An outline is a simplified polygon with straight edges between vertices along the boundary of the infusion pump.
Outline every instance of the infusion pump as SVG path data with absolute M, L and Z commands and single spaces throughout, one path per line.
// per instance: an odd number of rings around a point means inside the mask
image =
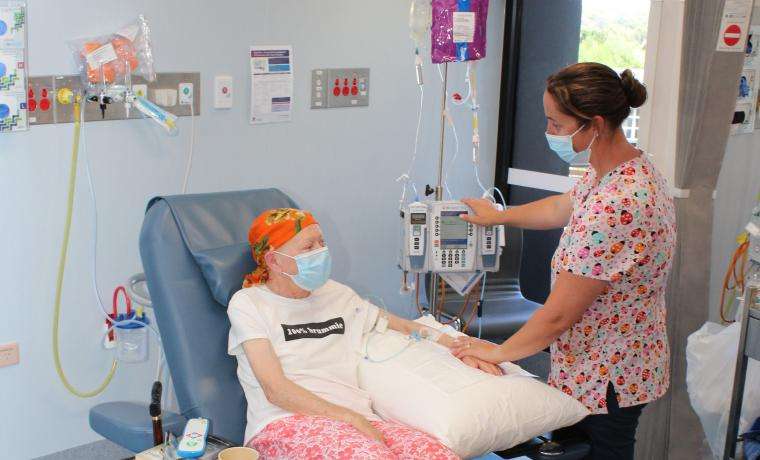
M 413 202 L 402 210 L 403 232 L 400 266 L 402 270 L 410 272 L 457 272 L 498 271 L 504 236 L 503 228 L 477 226 L 463 220 L 458 216 L 472 212 L 469 207 L 458 201 Z

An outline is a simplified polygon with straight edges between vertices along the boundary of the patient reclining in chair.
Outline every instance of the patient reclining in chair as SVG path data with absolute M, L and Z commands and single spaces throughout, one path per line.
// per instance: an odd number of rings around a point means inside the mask
M 265 212 L 255 219 L 249 231 L 249 239 L 258 269 L 245 277 L 243 288 L 233 296 L 227 309 L 231 324 L 228 352 L 237 358 L 239 379 L 248 403 L 245 443 L 260 452 L 262 458 L 345 459 L 449 459 L 458 457 L 434 438 L 416 429 L 397 423 L 383 421 L 373 413 L 369 396 L 358 387 L 357 370 L 363 336 L 377 327 L 386 327 L 407 334 L 418 333 L 431 335 L 442 345 L 450 346 L 454 339 L 423 326 L 388 313 L 361 298 L 350 288 L 329 279 L 331 260 L 319 226 L 309 212 L 293 209 L 274 209 Z M 502 371 L 494 365 L 468 358 L 467 364 L 497 375 Z

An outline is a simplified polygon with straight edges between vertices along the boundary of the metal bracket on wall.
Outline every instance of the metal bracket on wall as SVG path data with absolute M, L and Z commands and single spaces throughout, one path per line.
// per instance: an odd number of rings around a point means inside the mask
M 29 124 L 34 125 L 73 122 L 73 104 L 63 96 L 69 91 L 75 94 L 83 91 L 82 81 L 79 75 L 58 75 L 50 76 L 29 77 L 28 90 L 28 110 Z M 194 115 L 200 115 L 200 72 L 182 72 L 180 73 L 157 73 L 155 82 L 147 82 L 140 77 L 134 76 L 132 80 L 133 91 L 159 105 L 165 110 L 178 116 L 191 116 L 190 105 L 179 105 L 180 83 L 191 83 L 193 88 L 193 105 Z M 131 108 L 128 117 L 124 104 L 117 102 L 109 104 L 103 118 L 98 103 L 88 101 L 84 106 L 84 122 L 96 121 L 134 119 L 145 118 L 137 109 Z M 168 100 L 175 103 L 170 106 L 158 104 L 156 96 L 156 90 L 172 93 L 174 97 L 164 98 L 161 102 Z

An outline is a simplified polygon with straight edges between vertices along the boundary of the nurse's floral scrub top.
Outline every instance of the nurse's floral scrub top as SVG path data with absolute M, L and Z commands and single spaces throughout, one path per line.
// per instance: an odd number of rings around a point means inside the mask
M 596 414 L 607 413 L 606 389 L 610 380 L 617 391 L 620 408 L 650 402 L 662 396 L 669 386 L 669 351 L 666 330 L 665 292 L 676 240 L 675 209 L 665 181 L 644 153 L 621 164 L 598 181 L 592 166 L 572 189 L 573 213 L 552 260 L 552 285 L 561 271 L 610 282 L 608 286 L 584 313 L 581 319 L 551 345 L 551 368 L 549 384 L 576 398 Z

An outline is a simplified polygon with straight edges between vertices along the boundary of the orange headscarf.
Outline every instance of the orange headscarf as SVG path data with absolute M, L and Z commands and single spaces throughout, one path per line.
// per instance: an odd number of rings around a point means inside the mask
M 252 273 L 246 275 L 243 284 L 244 288 L 264 283 L 269 279 L 269 271 L 264 258 L 268 251 L 277 249 L 291 239 L 303 229 L 317 222 L 310 212 L 291 208 L 280 208 L 264 211 L 254 220 L 249 230 L 248 238 L 257 267 Z

